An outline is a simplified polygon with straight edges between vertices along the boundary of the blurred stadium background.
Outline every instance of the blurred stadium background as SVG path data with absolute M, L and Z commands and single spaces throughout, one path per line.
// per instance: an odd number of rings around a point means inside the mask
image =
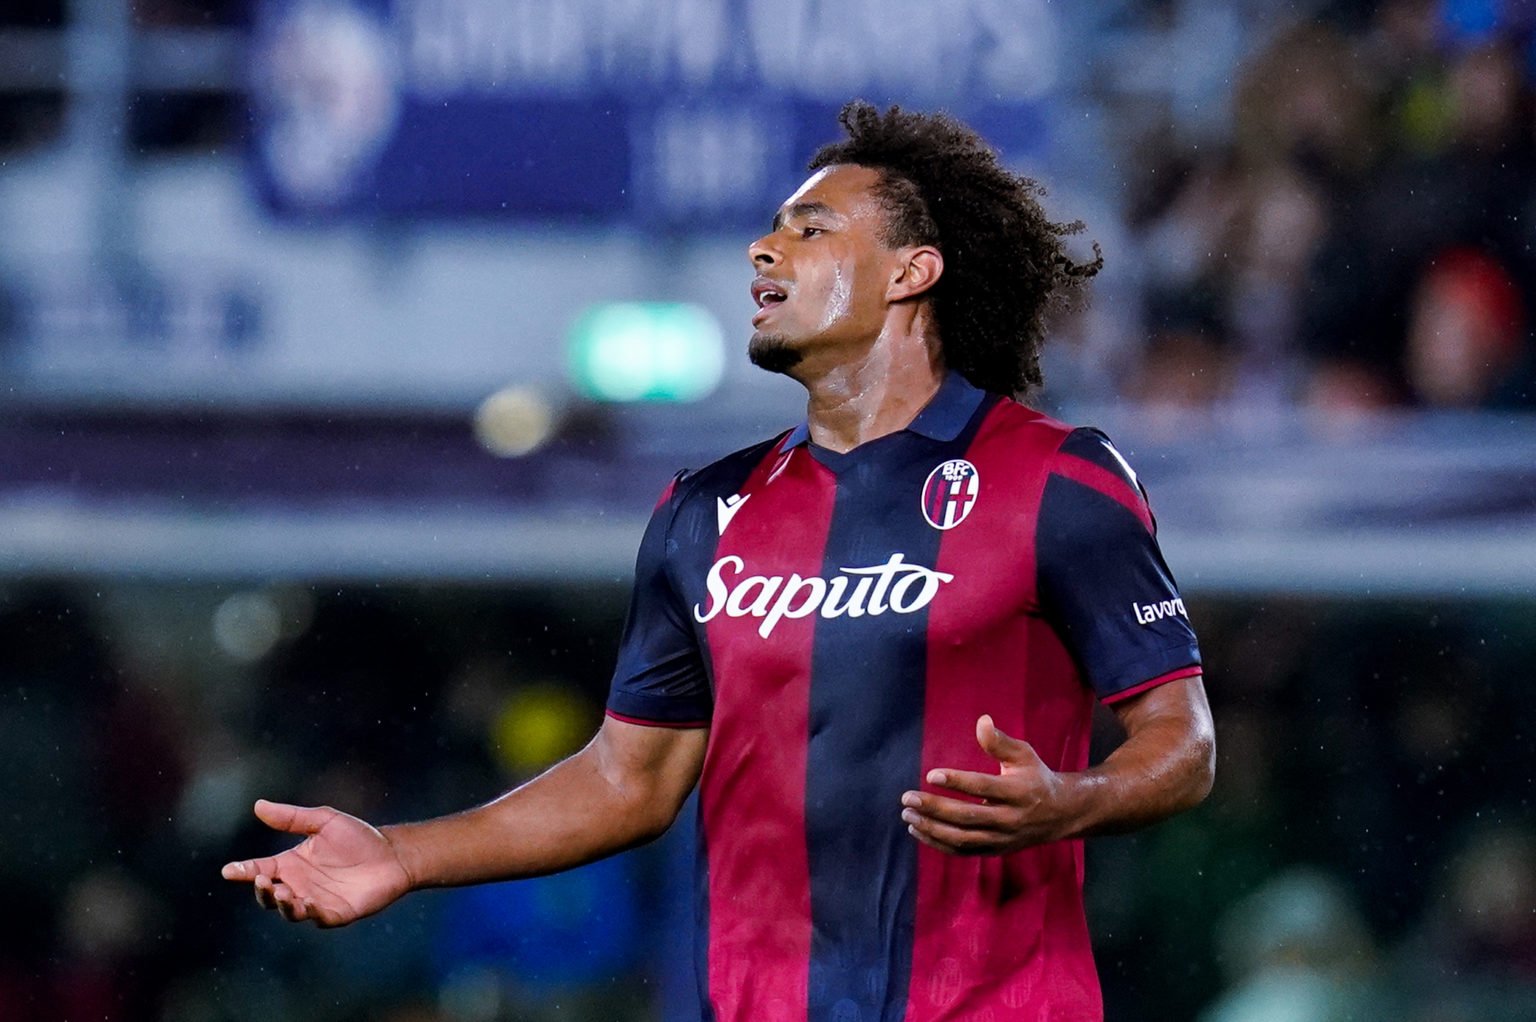
M 1056 325 L 1044 403 L 1064 417 L 1104 425 L 1143 472 L 1204 644 L 1222 754 L 1216 791 L 1203 809 L 1141 835 L 1091 844 L 1089 901 L 1112 1020 L 1494 1022 L 1536 1018 L 1536 850 L 1531 809 L 1536 719 L 1536 253 L 1536 8 L 1519 0 L 1093 0 L 776 0 L 5 0 L 0 6 L 0 831 L 0 1020 L 684 1020 L 688 834 L 559 879 L 419 896 L 349 931 L 321 933 L 282 926 L 216 877 L 220 862 L 277 846 L 248 817 L 257 794 L 341 807 L 381 822 L 479 802 L 578 746 L 598 721 L 636 541 L 667 477 L 796 420 L 797 388 L 747 367 L 747 241 L 759 232 L 848 97 L 954 109 L 1049 188 L 1052 213 L 1086 222 L 1108 257 L 1091 309 Z

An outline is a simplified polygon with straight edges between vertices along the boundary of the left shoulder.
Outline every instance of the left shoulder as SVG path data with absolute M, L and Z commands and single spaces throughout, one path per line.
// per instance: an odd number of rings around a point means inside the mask
M 1142 488 L 1137 474 L 1106 434 L 1094 427 L 1080 426 L 1071 429 L 1058 448 L 1056 454 L 1057 465 L 1069 459 L 1093 465 L 1115 476 L 1121 481 L 1138 490 Z
M 1048 473 L 1051 480 L 1061 480 L 1054 487 L 1056 498 L 1052 503 L 1060 514 L 1068 520 L 1085 519 L 1092 505 L 1106 499 L 1134 516 L 1145 530 L 1155 534 L 1156 525 L 1147 493 L 1135 471 L 1103 432 L 1093 427 L 1078 427 L 1070 430 L 1056 450 L 1050 462 Z
M 1106 435 L 1096 427 L 1068 424 L 1010 398 L 997 396 L 982 427 L 983 435 L 1015 450 L 1028 450 L 1047 461 L 1052 472 L 1060 471 L 1064 465 L 1068 473 L 1083 463 L 1094 465 L 1116 476 L 1123 482 L 1137 489 L 1141 487 L 1135 472 Z
M 975 448 L 1017 463 L 1028 464 L 1051 458 L 1075 428 L 1010 397 L 987 393 L 972 444 Z

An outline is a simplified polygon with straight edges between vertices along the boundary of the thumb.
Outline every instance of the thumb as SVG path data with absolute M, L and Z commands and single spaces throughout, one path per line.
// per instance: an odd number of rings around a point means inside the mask
M 985 753 L 1000 762 L 1010 764 L 1019 764 L 1035 758 L 1032 747 L 1026 742 L 1009 736 L 997 728 L 990 715 L 985 714 L 978 718 L 976 729 L 977 742 Z
M 311 835 L 318 832 L 336 813 L 334 809 L 304 807 L 258 799 L 254 806 L 254 812 L 258 819 L 271 828 L 292 834 Z

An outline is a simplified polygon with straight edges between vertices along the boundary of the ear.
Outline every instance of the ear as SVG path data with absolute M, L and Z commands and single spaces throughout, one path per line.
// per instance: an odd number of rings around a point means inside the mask
M 896 263 L 886 295 L 887 302 L 897 302 L 918 297 L 931 289 L 943 273 L 943 256 L 934 246 L 918 246 L 898 250 L 900 260 Z

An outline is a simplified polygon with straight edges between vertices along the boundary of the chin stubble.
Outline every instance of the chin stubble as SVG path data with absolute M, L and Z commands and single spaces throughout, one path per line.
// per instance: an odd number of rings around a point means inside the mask
M 801 352 L 791 347 L 781 335 L 754 334 L 749 344 L 748 354 L 751 362 L 758 367 L 766 371 L 783 374 L 787 373 L 801 361 L 803 356 Z

